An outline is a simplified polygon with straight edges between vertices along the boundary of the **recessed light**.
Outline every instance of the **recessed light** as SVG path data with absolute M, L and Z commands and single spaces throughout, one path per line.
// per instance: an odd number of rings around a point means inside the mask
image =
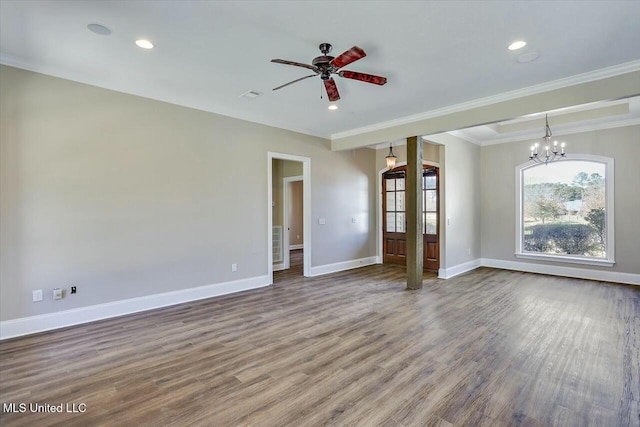
M 94 23 L 90 24 L 88 24 L 87 27 L 90 31 L 96 34 L 103 35 L 110 35 L 112 31 L 108 28 L 102 25 Z
M 143 39 L 139 39 L 135 42 L 138 47 L 145 49 L 151 49 L 155 46 L 150 41 Z
M 519 40 L 521 41 L 516 41 L 512 43 L 508 46 L 508 50 L 515 51 L 513 50 L 518 50 L 524 47 L 527 43 L 524 41 L 523 41 Z
M 338 105 L 334 104 L 330 104 L 328 107 L 329 110 L 336 110 L 338 109 Z

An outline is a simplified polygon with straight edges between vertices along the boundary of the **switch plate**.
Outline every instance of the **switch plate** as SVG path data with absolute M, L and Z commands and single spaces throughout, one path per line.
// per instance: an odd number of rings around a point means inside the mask
M 320 226 L 321 225 L 325 225 L 326 223 L 326 222 L 325 218 L 319 218 L 318 222 Z
M 62 289 L 58 288 L 54 288 L 56 289 L 53 289 L 53 298 L 54 300 L 58 300 L 62 299 L 63 295 L 62 293 Z
M 232 264 L 231 269 L 232 272 L 236 272 L 237 270 L 237 264 L 233 263 L 235 264 Z
M 43 300 L 43 291 L 41 290 L 34 290 L 33 293 L 33 302 L 38 302 Z

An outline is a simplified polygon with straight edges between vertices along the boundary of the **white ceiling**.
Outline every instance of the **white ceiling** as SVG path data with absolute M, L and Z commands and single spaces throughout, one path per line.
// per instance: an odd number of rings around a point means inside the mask
M 616 65 L 640 61 L 640 1 L 290 1 L 0 1 L 0 59 L 3 63 L 94 85 L 328 138 L 335 134 Z M 321 101 L 319 77 L 308 79 L 275 92 L 270 89 L 310 73 L 302 68 L 269 63 L 273 57 L 308 63 L 319 54 L 318 43 L 331 42 L 335 56 L 356 44 L 365 50 L 368 56 L 344 68 L 388 77 L 388 83 L 383 87 L 335 77 L 342 98 L 337 111 L 328 111 L 326 95 Z M 89 23 L 99 23 L 113 30 L 110 36 L 97 35 L 86 30 Z M 144 51 L 133 44 L 137 38 L 147 38 L 157 45 L 154 50 Z M 510 52 L 505 46 L 519 38 L 529 43 L 522 51 Z M 535 62 L 518 63 L 517 56 L 535 51 L 541 55 Z M 253 101 L 239 96 L 251 89 L 264 93 Z

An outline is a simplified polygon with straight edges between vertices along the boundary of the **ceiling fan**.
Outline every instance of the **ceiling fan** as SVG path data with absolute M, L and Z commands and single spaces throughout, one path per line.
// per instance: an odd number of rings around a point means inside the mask
M 275 91 L 302 80 L 319 75 L 324 82 L 325 88 L 330 101 L 336 101 L 340 99 L 339 93 L 332 75 L 335 74 L 341 77 L 380 85 L 384 85 L 387 81 L 386 77 L 345 70 L 340 70 L 345 66 L 366 56 L 366 52 L 357 46 L 355 46 L 336 57 L 327 55 L 332 49 L 332 45 L 328 43 L 323 43 L 318 46 L 322 54 L 312 60 L 312 65 L 280 59 L 272 59 L 271 62 L 302 67 L 312 70 L 315 74 L 310 75 L 297 79 L 273 89 Z

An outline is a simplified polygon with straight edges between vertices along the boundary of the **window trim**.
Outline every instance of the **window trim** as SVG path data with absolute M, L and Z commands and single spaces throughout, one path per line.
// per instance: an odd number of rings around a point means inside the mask
M 523 191 L 523 175 L 525 171 L 534 167 L 545 167 L 545 165 L 528 161 L 515 167 L 516 187 L 516 243 L 515 256 L 518 258 L 558 262 L 612 267 L 615 263 L 614 202 L 614 158 L 585 154 L 573 154 L 569 157 L 558 160 L 558 162 L 575 161 L 587 161 L 605 164 L 605 217 L 607 258 L 599 258 L 571 255 L 547 254 L 527 252 L 523 251 L 523 206 L 524 202 Z

